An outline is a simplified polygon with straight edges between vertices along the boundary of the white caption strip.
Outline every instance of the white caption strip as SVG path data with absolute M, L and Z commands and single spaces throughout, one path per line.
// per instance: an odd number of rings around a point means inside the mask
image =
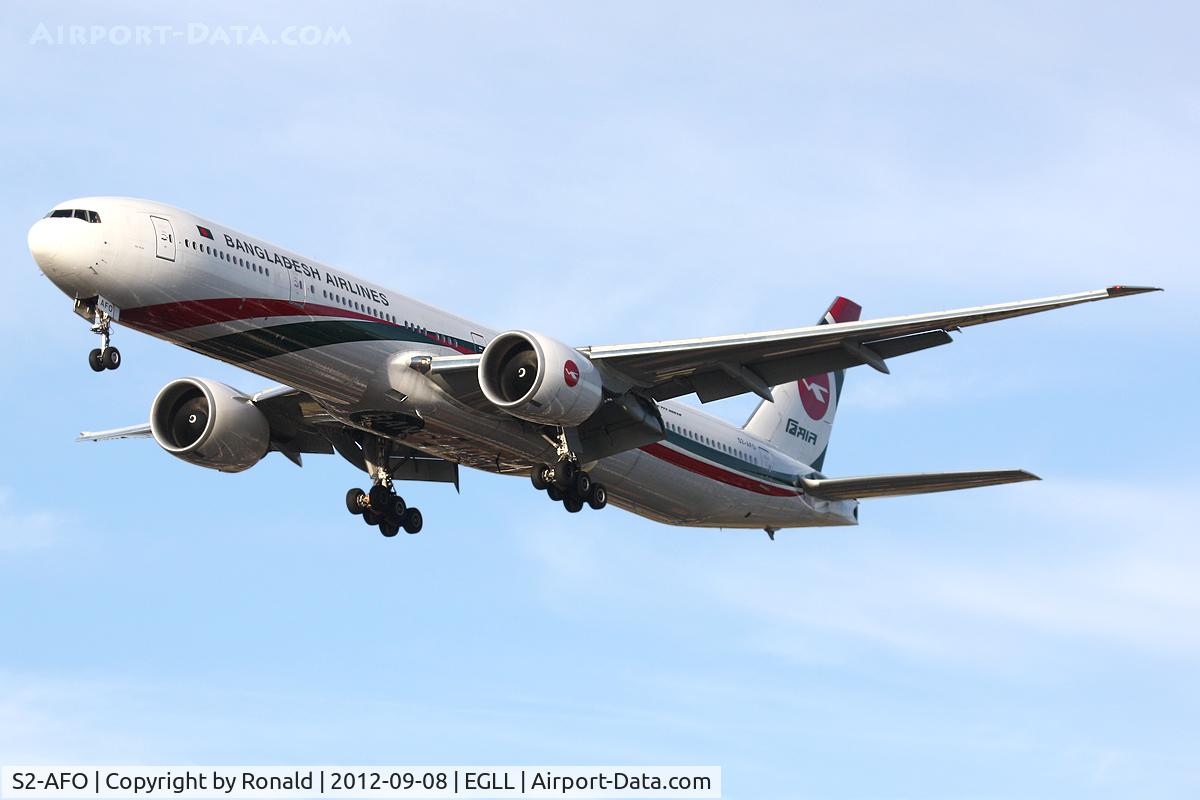
M 0 797 L 16 800 L 80 800 L 84 798 L 154 800 L 214 800 L 218 798 L 249 798 L 253 800 L 296 800 L 319 797 L 388 799 L 489 798 L 721 798 L 721 768 L 712 766 L 182 766 L 71 766 L 16 766 L 0 768 Z

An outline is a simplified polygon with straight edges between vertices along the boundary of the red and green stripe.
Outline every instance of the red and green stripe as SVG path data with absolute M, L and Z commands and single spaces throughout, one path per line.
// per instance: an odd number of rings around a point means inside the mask
M 761 468 L 751 462 L 740 459 L 677 434 L 668 432 L 666 441 L 643 446 L 641 450 L 651 456 L 685 470 L 725 484 L 767 496 L 793 497 L 803 494 L 792 485 L 789 476 Z
M 254 328 L 181 343 L 193 350 L 234 363 L 245 363 L 335 344 L 370 341 L 395 341 L 437 345 L 463 353 L 479 353 L 483 346 L 441 332 L 393 323 L 353 310 L 313 303 L 298 304 L 290 301 L 273 299 L 214 298 L 210 299 L 168 303 L 123 310 L 121 322 L 148 333 L 163 335 L 208 325 L 253 320 L 262 322 Z M 297 317 L 306 318 L 277 324 L 271 320 Z

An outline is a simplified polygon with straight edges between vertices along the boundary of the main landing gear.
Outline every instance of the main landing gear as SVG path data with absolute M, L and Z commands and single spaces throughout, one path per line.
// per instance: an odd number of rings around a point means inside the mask
M 368 493 L 359 488 L 352 488 L 347 492 L 346 503 L 350 513 L 361 516 L 366 524 L 373 527 L 378 527 L 384 537 L 395 537 L 402 528 L 408 534 L 418 534 L 424 525 L 421 511 L 414 507 L 408 507 L 403 498 L 396 494 L 393 485 L 389 484 L 376 483 Z
M 94 321 L 91 328 L 92 332 L 101 336 L 101 347 L 92 350 L 89 354 L 88 361 L 92 370 L 98 372 L 106 370 L 116 370 L 121 365 L 121 355 L 118 349 L 110 344 L 111 334 L 111 317 L 97 307 L 94 317 Z
M 589 473 L 579 467 L 574 460 L 564 458 L 552 466 L 545 464 L 535 464 L 530 474 L 532 485 L 540 491 L 545 491 L 553 502 L 561 502 L 568 512 L 575 513 L 581 511 L 585 503 L 593 509 L 598 510 L 604 508 L 607 503 L 607 491 L 601 483 L 593 481 Z
M 412 535 L 420 532 L 423 526 L 423 516 L 419 509 L 407 505 L 403 498 L 396 493 L 389 467 L 392 454 L 391 442 L 385 438 L 377 436 L 363 446 L 364 466 L 374 482 L 369 492 L 358 488 L 349 489 L 346 498 L 347 509 L 353 514 L 361 516 L 367 525 L 378 528 L 384 537 L 395 537 L 401 529 Z

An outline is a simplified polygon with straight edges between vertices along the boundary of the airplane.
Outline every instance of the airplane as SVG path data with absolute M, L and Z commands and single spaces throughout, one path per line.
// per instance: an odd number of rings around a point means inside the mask
M 858 524 L 859 499 L 918 494 L 1039 479 L 1021 469 L 829 477 L 822 472 L 846 369 L 864 365 L 887 374 L 889 359 L 950 343 L 961 328 L 1158 289 L 1117 285 L 1094 291 L 947 311 L 861 321 L 861 306 L 837 296 L 815 325 L 784 330 L 642 343 L 574 347 L 527 328 L 496 331 L 189 212 L 151 200 L 98 195 L 59 203 L 29 229 L 28 246 L 41 272 L 67 296 L 101 341 L 87 359 L 97 373 L 119 369 L 122 357 L 111 341 L 116 323 L 252 372 L 280 386 L 251 394 L 212 380 L 188 376 L 169 382 L 152 400 L 148 423 L 81 434 L 80 441 L 151 437 L 167 452 L 193 465 L 240 473 L 275 451 L 302 467 L 302 455 L 337 453 L 368 475 L 372 486 L 348 490 L 346 508 L 388 537 L 421 531 L 424 517 L 396 491 L 401 480 L 459 484 L 459 467 L 524 477 L 570 513 L 613 505 L 655 521 L 680 526 L 762 530 Z M 753 393 L 760 403 L 741 428 L 676 399 L 695 394 L 702 403 Z

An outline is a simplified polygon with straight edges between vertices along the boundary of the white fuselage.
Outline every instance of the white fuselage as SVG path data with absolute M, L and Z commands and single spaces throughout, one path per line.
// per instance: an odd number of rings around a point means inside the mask
M 371 414 L 406 414 L 422 425 L 393 433 L 403 444 L 466 466 L 500 473 L 527 474 L 530 464 L 553 460 L 553 449 L 533 425 L 493 412 L 484 413 L 456 400 L 433 379 L 407 366 L 414 354 L 479 353 L 498 332 L 333 268 L 170 206 L 131 198 L 95 197 L 62 202 L 55 209 L 88 209 L 100 219 L 49 216 L 36 223 L 29 234 L 31 252 L 47 277 L 73 299 L 101 297 L 118 307 L 122 324 L 310 393 L 334 415 L 352 425 L 371 426 Z M 665 523 L 709 527 L 768 528 L 856 524 L 857 502 L 813 499 L 796 488 L 796 478 L 814 471 L 734 426 L 683 403 L 665 401 L 657 404 L 668 431 L 663 441 L 603 459 L 591 466 L 593 477 L 607 485 L 612 504 Z

